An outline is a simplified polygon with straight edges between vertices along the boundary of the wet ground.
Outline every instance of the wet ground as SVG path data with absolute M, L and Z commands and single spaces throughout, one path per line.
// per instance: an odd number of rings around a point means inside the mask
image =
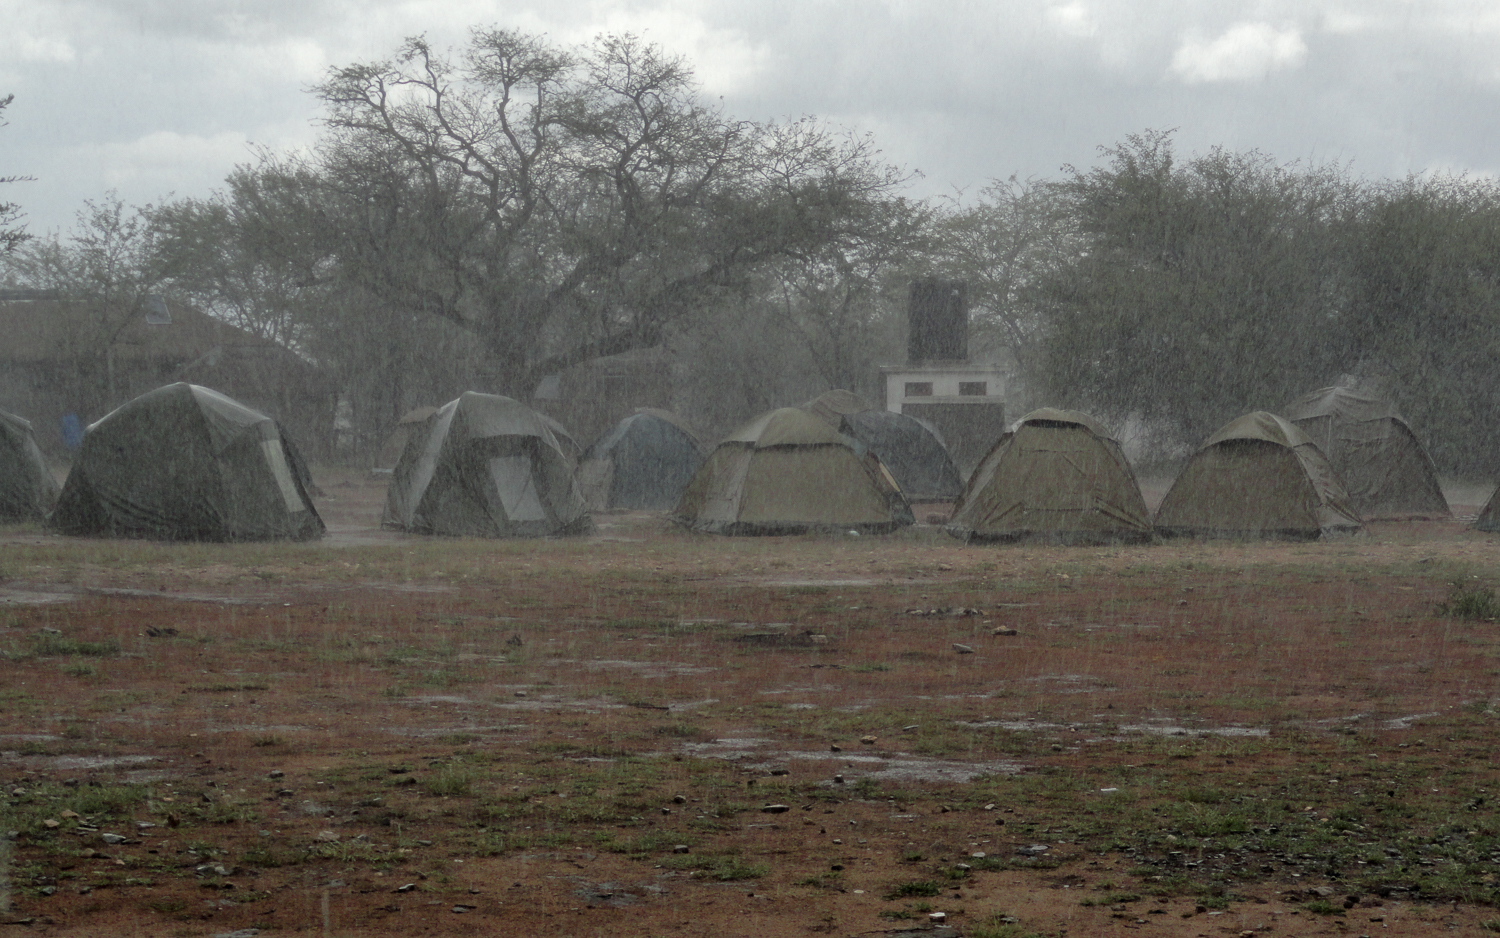
M 519 543 L 415 539 L 378 529 L 382 482 L 350 474 L 320 480 L 329 539 L 287 547 L 116 545 L 11 529 L 0 541 L 0 752 L 9 912 L 17 933 L 64 935 L 432 934 L 851 935 L 944 927 L 952 934 L 1433 934 L 1500 921 L 1482 856 L 1441 883 L 1414 875 L 1375 888 L 1354 852 L 1299 853 L 1269 842 L 1256 812 L 1274 809 L 1312 833 L 1363 824 L 1369 844 L 1395 844 L 1402 827 L 1483 839 L 1495 824 L 1480 792 L 1495 784 L 1495 623 L 1437 616 L 1455 583 L 1500 581 L 1496 542 L 1453 521 L 1376 524 L 1362 537 L 1312 544 L 1177 544 L 1130 548 L 966 548 L 929 526 L 898 537 L 731 539 L 689 536 L 649 513 L 602 514 L 591 537 Z M 1192 826 L 1239 811 L 1246 820 L 1211 838 Z M 1456 512 L 1472 515 L 1482 500 L 1476 486 Z

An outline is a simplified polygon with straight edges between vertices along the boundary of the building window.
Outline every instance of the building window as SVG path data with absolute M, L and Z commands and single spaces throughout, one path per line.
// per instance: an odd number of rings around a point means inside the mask
M 987 396 L 987 382 L 981 381 L 976 381 L 972 382 L 959 382 L 959 392 L 960 396 Z
M 933 396 L 933 382 L 906 382 L 905 387 L 904 396 L 908 398 L 915 397 L 928 397 Z

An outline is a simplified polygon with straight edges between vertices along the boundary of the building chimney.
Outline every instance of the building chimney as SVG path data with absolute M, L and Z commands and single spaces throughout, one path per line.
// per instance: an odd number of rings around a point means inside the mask
M 913 281 L 910 287 L 908 310 L 909 324 L 908 363 L 916 365 L 934 362 L 960 362 L 968 359 L 967 341 L 968 337 L 967 282 L 956 280 L 925 279 Z

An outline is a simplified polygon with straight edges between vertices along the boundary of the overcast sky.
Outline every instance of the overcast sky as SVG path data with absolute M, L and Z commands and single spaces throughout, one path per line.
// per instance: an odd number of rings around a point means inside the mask
M 970 3 L 944 0 L 532 0 L 0 0 L 0 96 L 15 94 L 0 135 L 0 174 L 37 177 L 0 188 L 0 200 L 22 203 L 31 232 L 68 231 L 84 202 L 114 190 L 129 204 L 208 194 L 259 145 L 282 150 L 315 140 L 318 103 L 304 90 L 331 66 L 386 58 L 405 36 L 424 32 L 435 46 L 458 45 L 471 24 L 516 27 L 571 44 L 604 32 L 635 32 L 693 62 L 706 95 L 722 98 L 729 116 L 759 120 L 815 115 L 874 135 L 889 160 L 922 173 L 913 195 L 977 189 L 992 177 L 1058 175 L 1061 164 L 1092 165 L 1099 147 L 1148 128 L 1176 128 L 1179 152 L 1257 148 L 1282 160 L 1343 161 L 1368 177 L 1446 170 L 1491 175 L 1500 170 L 1500 4 L 1492 0 L 1268 0 L 996 0 Z

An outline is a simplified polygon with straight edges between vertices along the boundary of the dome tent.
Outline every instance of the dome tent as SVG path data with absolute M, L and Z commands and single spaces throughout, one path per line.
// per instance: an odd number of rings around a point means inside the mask
M 1344 489 L 1325 456 L 1307 435 L 1285 419 L 1267 412 L 1254 412 L 1235 419 L 1209 438 L 1196 452 L 1163 499 L 1155 520 L 1156 531 L 1163 536 L 1242 537 L 1313 539 L 1329 533 L 1351 533 L 1363 527 L 1359 517 L 1348 504 Z
M 1142 542 L 1153 538 L 1149 515 L 1137 481 L 1119 445 L 1104 428 L 1087 415 L 1072 411 L 1041 408 L 1025 416 L 984 455 L 958 501 L 946 531 L 966 541 L 1037 541 L 1066 544 Z
M 36 443 L 30 421 L 0 410 L 0 522 L 42 521 L 56 503 L 60 489 Z
M 578 533 L 590 529 L 590 522 L 575 482 L 571 462 L 539 413 L 511 398 L 467 391 L 438 410 L 412 435 L 392 474 L 381 526 L 412 533 L 486 537 L 537 536 Z
M 808 411 L 798 408 L 782 408 L 757 417 L 721 442 L 695 474 L 674 511 L 674 520 L 697 531 L 730 535 L 793 534 L 819 530 L 855 530 L 868 533 L 887 532 L 914 522 L 911 510 L 894 481 L 873 453 Z
M 909 501 L 947 501 L 957 497 L 963 488 L 963 481 L 935 427 L 911 416 L 872 407 L 854 393 L 843 389 L 832 389 L 799 406 L 870 449 L 891 474 Z
M 684 489 L 704 460 L 698 439 L 675 415 L 662 410 L 640 409 L 623 419 L 593 443 L 583 455 L 578 472 L 579 485 L 586 503 L 593 511 L 614 508 L 669 510 L 675 506 Z
M 949 501 L 959 496 L 964 488 L 963 480 L 945 446 L 932 428 L 916 418 L 889 410 L 871 409 L 843 415 L 838 429 L 863 444 L 877 456 L 890 472 L 909 501 Z
M 1451 512 L 1437 480 L 1435 466 L 1388 396 L 1386 378 L 1343 375 L 1335 386 L 1314 391 L 1288 406 L 1284 415 L 1318 445 L 1343 483 L 1352 508 L 1366 519 L 1381 517 L 1449 517 Z
M 48 524 L 63 534 L 144 537 L 172 540 L 245 541 L 318 538 L 325 529 L 307 494 L 312 481 L 300 456 L 274 420 L 209 388 L 178 382 L 149 392 L 116 409 L 87 428 L 74 466 Z

